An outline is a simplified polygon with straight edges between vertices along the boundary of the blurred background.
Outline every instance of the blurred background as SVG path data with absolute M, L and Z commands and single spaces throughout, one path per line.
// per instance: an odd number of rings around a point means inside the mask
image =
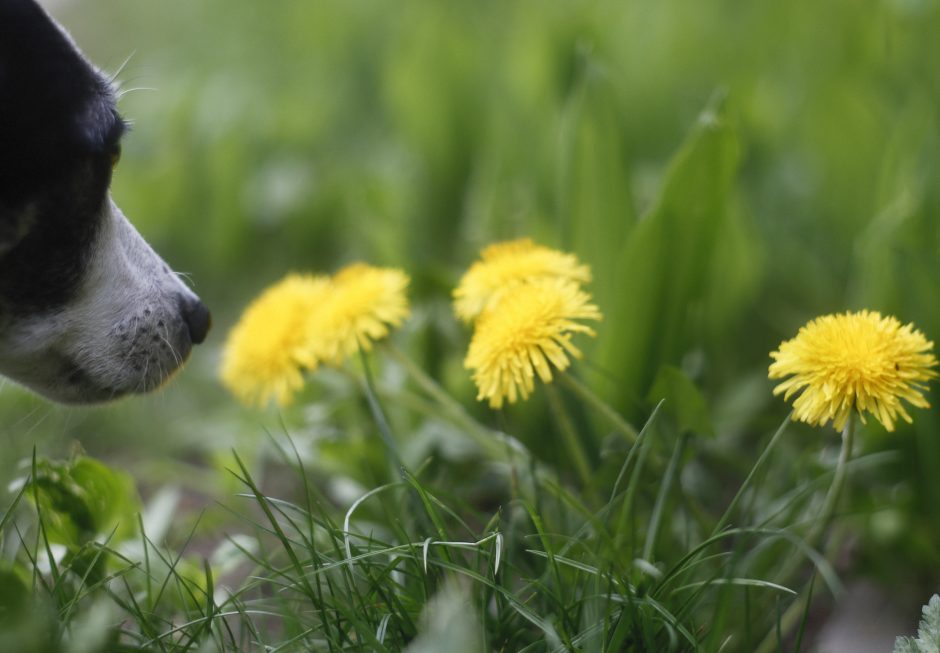
M 663 363 L 680 367 L 705 395 L 715 436 L 698 449 L 716 501 L 724 501 L 754 459 L 756 446 L 789 411 L 766 378 L 769 352 L 815 315 L 869 307 L 915 323 L 930 339 L 940 338 L 940 38 L 940 3 L 934 0 L 755 3 L 666 0 L 379 2 L 372 0 L 200 0 L 48 0 L 44 3 L 98 66 L 118 75 L 123 115 L 133 123 L 113 185 L 114 198 L 158 252 L 187 277 L 214 313 L 214 330 L 180 377 L 156 394 L 97 408 L 53 407 L 6 382 L 0 395 L 5 479 L 34 446 L 47 456 L 76 447 L 133 470 L 146 490 L 170 478 L 210 495 L 221 490 L 211 466 L 234 446 L 249 450 L 280 425 L 328 442 L 325 423 L 342 432 L 335 399 L 343 390 L 327 374 L 296 408 L 280 414 L 239 408 L 216 379 L 220 347 L 249 299 L 290 270 L 331 271 L 354 260 L 401 267 L 412 275 L 415 313 L 398 342 L 485 422 L 497 419 L 479 405 L 461 362 L 469 334 L 450 315 L 449 292 L 484 244 L 521 236 L 577 253 L 595 271 L 592 291 L 606 317 L 578 372 L 632 419 L 640 423 L 648 415 L 650 386 Z M 911 622 L 938 580 L 940 549 L 940 415 L 935 408 L 889 435 L 875 422 L 863 430 L 862 453 L 888 452 L 854 478 L 850 569 L 908 600 Z M 795 427 L 778 454 L 797 479 L 835 456 L 839 438 L 833 430 Z M 512 411 L 512 423 L 537 425 L 546 417 L 539 395 Z M 547 461 L 565 458 L 549 446 L 527 441 Z

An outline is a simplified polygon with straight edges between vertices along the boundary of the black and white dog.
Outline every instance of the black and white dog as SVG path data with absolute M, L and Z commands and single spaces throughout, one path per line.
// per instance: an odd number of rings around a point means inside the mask
M 0 373 L 49 398 L 65 403 L 90 403 L 155 389 L 185 361 L 193 345 L 204 341 L 210 322 L 208 310 L 147 244 L 110 198 L 109 183 L 120 154 L 120 141 L 126 127 L 115 106 L 115 92 L 110 82 L 85 59 L 70 39 L 33 0 L 0 0 Z

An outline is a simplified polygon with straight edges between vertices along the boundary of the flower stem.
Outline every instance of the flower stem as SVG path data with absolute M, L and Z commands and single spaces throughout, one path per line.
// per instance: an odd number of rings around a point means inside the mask
M 459 416 L 465 421 L 474 423 L 478 428 L 486 429 L 480 425 L 476 424 L 474 419 L 467 413 L 461 404 L 452 397 L 432 378 L 426 373 L 407 355 L 395 346 L 386 343 L 384 346 L 386 350 L 406 371 L 430 397 L 454 414 Z
M 545 387 L 548 394 L 550 407 L 559 427 L 565 445 L 573 461 L 576 470 L 585 488 L 590 490 L 593 486 L 592 482 L 593 477 L 587 455 L 563 402 L 563 398 L 555 386 L 547 383 Z
M 806 541 L 811 546 L 815 546 L 816 542 L 828 527 L 834 516 L 836 508 L 844 486 L 847 474 L 848 464 L 854 444 L 856 428 L 856 418 L 853 411 L 849 416 L 842 433 L 842 445 L 833 478 L 815 527 L 807 536 Z
M 842 444 L 832 481 L 817 519 L 814 526 L 808 533 L 805 539 L 806 546 L 814 547 L 831 524 L 847 477 L 848 465 L 852 453 L 857 425 L 855 413 L 851 412 L 842 432 Z M 780 627 L 783 633 L 788 633 L 798 622 L 810 597 L 804 594 L 792 603 L 780 619 Z M 768 653 L 776 648 L 779 639 L 773 631 L 764 638 L 755 653 Z M 780 576 L 780 582 L 785 583 L 790 575 L 796 570 L 796 558 L 792 557 Z
M 592 390 L 570 373 L 561 373 L 559 376 L 561 381 L 571 390 L 594 409 L 612 423 L 616 430 L 626 437 L 629 442 L 634 443 L 637 439 L 638 433 L 637 429 L 627 422 L 619 413 L 603 400 Z
M 405 353 L 389 343 L 384 343 L 384 349 L 406 372 L 429 397 L 435 401 L 466 429 L 466 433 L 493 459 L 510 458 L 506 451 L 511 450 L 521 454 L 526 460 L 530 457 L 526 448 L 516 439 L 504 433 L 493 430 L 481 424 L 468 413 L 465 408 L 446 391 Z
M 387 419 L 378 398 L 367 356 L 361 346 L 359 349 L 360 357 L 364 372 L 364 388 L 367 401 L 381 438 L 389 456 L 393 480 L 397 475 L 403 477 L 404 467 L 400 454 Z

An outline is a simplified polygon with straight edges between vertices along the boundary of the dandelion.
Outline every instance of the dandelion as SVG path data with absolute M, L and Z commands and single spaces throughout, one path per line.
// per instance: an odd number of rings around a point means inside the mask
M 341 364 L 344 359 L 361 349 L 370 350 L 372 341 L 377 341 L 387 336 L 390 328 L 399 326 L 411 314 L 405 292 L 409 282 L 409 275 L 398 269 L 373 267 L 365 264 L 357 263 L 344 268 L 332 278 L 329 293 L 322 304 L 316 307 L 310 338 L 310 346 L 321 361 L 336 365 Z
M 488 400 L 491 407 L 500 408 L 505 400 L 514 403 L 520 396 L 525 400 L 534 389 L 534 379 L 536 375 L 546 384 L 553 379 L 551 365 L 560 371 L 570 366 L 569 355 L 580 359 L 581 353 L 571 342 L 572 335 L 580 332 L 594 337 L 595 331 L 575 320 L 601 320 L 599 308 L 590 303 L 591 297 L 571 281 L 555 278 L 513 285 L 501 292 L 499 298 L 479 317 L 464 364 L 472 373 L 479 391 L 477 400 Z
M 774 361 L 769 368 L 769 377 L 773 379 L 789 377 L 774 389 L 774 395 L 783 393 L 785 400 L 800 392 L 794 403 L 794 418 L 812 424 L 823 425 L 831 420 L 836 429 L 842 430 L 852 411 L 857 410 L 864 423 L 864 411 L 868 411 L 891 432 L 899 414 L 907 423 L 912 421 L 901 400 L 920 408 L 930 407 L 923 395 L 928 380 L 937 376 L 934 369 L 938 361 L 931 352 L 934 344 L 910 324 L 903 327 L 895 317 L 883 317 L 873 310 L 819 317 L 802 327 L 796 337 L 781 344 L 779 350 L 769 354 Z
M 469 323 L 478 317 L 485 309 L 498 301 L 501 294 L 516 285 L 541 279 L 565 279 L 580 283 L 590 282 L 591 276 L 589 266 L 580 264 L 575 256 L 535 244 L 530 238 L 492 244 L 481 251 L 481 260 L 473 264 L 463 277 L 453 293 L 455 312 L 460 319 Z
M 288 405 L 293 396 L 303 385 L 303 371 L 317 368 L 318 361 L 309 343 L 310 320 L 329 292 L 330 284 L 326 277 L 292 274 L 268 289 L 249 306 L 230 334 L 223 351 L 221 375 L 224 384 L 245 404 L 263 405 L 273 398 L 278 405 Z

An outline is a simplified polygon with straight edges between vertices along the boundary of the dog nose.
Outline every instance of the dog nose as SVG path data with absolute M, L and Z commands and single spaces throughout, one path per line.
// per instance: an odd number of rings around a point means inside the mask
M 189 331 L 190 339 L 193 344 L 200 344 L 204 341 L 211 326 L 211 316 L 209 311 L 205 305 L 198 299 L 194 297 L 188 298 L 183 297 L 180 301 L 180 306 L 183 318 Z

